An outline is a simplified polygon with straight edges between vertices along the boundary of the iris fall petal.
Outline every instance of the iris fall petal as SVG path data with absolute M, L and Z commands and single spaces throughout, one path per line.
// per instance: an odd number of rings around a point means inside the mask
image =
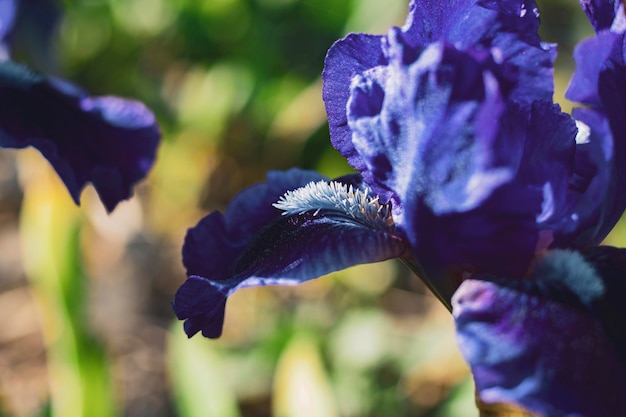
M 543 416 L 558 417 L 573 416 L 598 417 L 626 414 L 626 401 L 622 393 L 626 390 L 626 370 L 617 355 L 615 346 L 608 337 L 600 320 L 587 312 L 537 295 L 530 295 L 520 290 L 500 286 L 496 283 L 478 280 L 467 280 L 461 284 L 453 300 L 453 313 L 456 319 L 458 342 L 462 353 L 470 365 L 480 398 L 487 403 L 512 403 L 520 405 Z
M 218 337 L 221 333 L 225 299 L 239 288 L 269 285 L 294 285 L 350 266 L 400 257 L 407 250 L 404 241 L 389 230 L 378 228 L 339 210 L 320 210 L 284 215 L 272 206 L 271 196 L 275 203 L 282 194 L 306 184 L 320 175 L 296 170 L 283 173 L 275 172 L 268 176 L 268 182 L 249 188 L 236 197 L 224 214 L 213 212 L 187 233 L 183 254 L 189 277 L 177 292 L 173 306 L 178 318 L 188 320 L 185 329 L 190 337 L 200 330 L 207 337 Z M 255 211 L 260 212 L 260 217 L 255 218 Z

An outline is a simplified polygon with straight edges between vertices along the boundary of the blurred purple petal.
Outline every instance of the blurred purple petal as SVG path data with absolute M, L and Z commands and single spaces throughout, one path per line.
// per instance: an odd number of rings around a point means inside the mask
M 8 59 L 9 55 L 7 41 L 7 37 L 13 29 L 15 19 L 17 11 L 17 0 L 0 0 L 0 59 Z
M 566 92 L 566 97 L 570 100 L 580 103 L 596 107 L 603 107 L 603 101 L 600 95 L 600 74 L 609 66 L 617 64 L 621 66 L 619 55 L 619 50 L 623 36 L 612 32 L 603 32 L 596 36 L 585 40 L 578 44 L 574 52 L 574 59 L 576 63 L 576 68 Z
M 32 146 L 39 150 L 50 162 L 64 182 L 74 200 L 78 204 L 82 189 L 89 183 L 93 184 L 108 211 L 112 211 L 119 202 L 132 196 L 132 186 L 145 177 L 155 160 L 160 134 L 154 115 L 141 102 L 114 97 L 90 97 L 82 90 L 64 81 L 47 78 L 23 66 L 8 61 L 0 63 L 0 147 L 22 148 Z
M 456 321 L 459 346 L 463 355 L 471 366 L 479 395 L 486 403 L 514 403 L 545 416 L 555 417 L 576 415 L 594 417 L 626 414 L 626 370 L 617 355 L 615 347 L 606 334 L 600 320 L 585 311 L 510 287 L 503 287 L 491 282 L 470 279 L 462 283 L 453 299 L 453 312 Z
M 616 16 L 620 17 L 620 12 L 623 16 L 623 2 L 620 0 L 579 0 L 581 6 L 585 12 L 596 32 L 599 32 L 605 29 L 609 29 L 614 23 Z M 625 17 L 621 16 L 621 20 Z

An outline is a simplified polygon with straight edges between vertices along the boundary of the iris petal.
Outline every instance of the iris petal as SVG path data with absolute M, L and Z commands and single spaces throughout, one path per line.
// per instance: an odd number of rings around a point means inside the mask
M 536 6 L 533 1 L 519 1 L 491 2 L 471 0 L 460 0 L 448 2 L 412 0 L 410 5 L 408 18 L 402 29 L 392 28 L 389 36 L 396 38 L 389 41 L 384 37 L 360 34 L 352 34 L 334 44 L 327 54 L 323 75 L 324 83 L 323 96 L 329 118 L 332 143 L 358 171 L 364 171 L 364 164 L 351 142 L 352 129 L 347 125 L 346 112 L 354 78 L 377 67 L 383 71 L 391 58 L 385 44 L 393 41 L 404 43 L 414 56 L 430 44 L 436 42 L 449 42 L 461 50 L 480 50 L 492 55 L 514 83 L 510 99 L 522 105 L 529 105 L 535 100 L 551 100 L 553 91 L 552 68 L 556 52 L 554 46 L 541 43 L 537 33 L 539 22 Z M 386 92 L 383 88 L 368 101 L 360 101 L 370 109 Z
M 535 2 L 531 0 L 486 1 L 470 0 L 441 1 L 433 0 L 412 0 L 409 6 L 409 14 L 403 29 L 407 33 L 406 40 L 413 45 L 426 44 L 440 40 L 446 40 L 462 50 L 479 49 L 490 51 L 497 56 L 498 61 L 517 73 L 519 85 L 514 94 L 514 100 L 521 103 L 529 104 L 534 100 L 551 100 L 553 91 L 552 74 L 553 63 L 556 56 L 556 47 L 541 42 L 537 32 L 539 25 L 539 14 Z
M 483 401 L 490 403 L 514 403 L 545 416 L 559 416 L 582 415 L 589 417 L 626 414 L 626 400 L 623 395 L 626 389 L 626 370 L 617 355 L 614 344 L 609 340 L 600 321 L 595 316 L 573 307 L 515 289 L 500 286 L 495 283 L 471 279 L 462 283 L 453 300 L 453 310 L 457 327 L 458 342 L 462 353 L 472 368 L 478 394 Z
M 6 59 L 9 54 L 9 47 L 7 40 L 13 28 L 15 18 L 17 10 L 16 0 L 0 0 L 0 59 Z
M 267 224 L 279 216 L 281 212 L 272 205 L 286 192 L 303 186 L 310 182 L 322 180 L 324 176 L 315 172 L 295 169 L 284 172 L 272 171 L 267 174 L 267 182 L 252 186 L 238 193 L 228 206 L 224 214 L 218 212 L 214 212 L 205 217 L 194 227 L 187 232 L 183 249 L 183 262 L 187 270 L 187 275 L 197 275 L 218 280 L 225 279 L 232 275 L 232 269 L 236 259 L 257 233 Z M 207 263 L 207 258 L 215 260 Z
M 358 170 L 364 169 L 364 165 L 354 147 L 351 140 L 352 133 L 348 125 L 346 111 L 346 106 L 350 93 L 349 87 L 352 79 L 355 75 L 379 65 L 384 65 L 386 61 L 382 51 L 381 36 L 358 34 L 350 34 L 345 38 L 336 42 L 329 50 L 326 57 L 322 76 L 324 80 L 323 95 L 327 113 L 331 138 L 334 147 Z
M 399 237 L 339 210 L 308 211 L 300 214 L 283 215 L 271 205 L 285 192 L 303 185 L 302 181 L 322 177 L 314 173 L 293 170 L 286 173 L 273 172 L 266 183 L 249 188 L 236 197 L 224 213 L 213 213 L 188 232 L 183 251 L 184 262 L 188 270 L 189 278 L 177 292 L 173 306 L 178 318 L 188 320 L 185 329 L 190 337 L 200 330 L 206 337 L 218 337 L 221 333 L 225 299 L 239 288 L 268 285 L 294 285 L 354 265 L 399 257 L 406 252 L 405 242 Z
M 444 39 L 470 47 L 492 41 L 498 42 L 498 37 L 503 37 L 508 33 L 514 33 L 530 44 L 540 45 L 540 39 L 537 33 L 539 25 L 537 6 L 533 0 L 482 1 L 478 0 L 456 0 L 443 2 L 435 0 L 411 0 L 409 7 L 409 13 L 404 29 L 415 42 L 425 44 Z
M 405 45 L 390 41 L 390 48 L 397 49 L 386 72 L 372 70 L 355 79 L 358 88 L 353 88 L 349 103 L 348 120 L 353 133 L 353 143 L 367 165 L 368 171 L 363 173 L 365 179 L 379 195 L 390 189 L 404 203 L 406 194 L 418 193 L 436 213 L 462 211 L 475 206 L 495 188 L 511 178 L 511 172 L 491 166 L 491 147 L 497 133 L 497 117 L 503 112 L 504 104 L 497 80 L 481 61 L 485 55 L 476 57 L 459 51 L 447 44 L 434 44 L 425 49 L 413 63 L 405 65 Z M 367 90 L 381 84 L 386 94 L 378 115 L 364 114 L 359 101 L 370 100 Z M 480 175 L 485 186 L 472 188 L 467 186 L 473 175 Z
M 595 30 L 598 32 L 605 29 L 609 29 L 614 23 L 615 18 L 624 12 L 619 10 L 623 5 L 621 0 L 580 0 L 580 4 L 587 15 Z
M 597 245 L 609 233 L 626 208 L 626 171 L 621 168 L 626 161 L 626 106 L 626 62 L 623 57 L 626 46 L 626 34 L 609 31 L 603 31 L 596 36 L 580 43 L 575 52 L 576 69 L 566 95 L 569 99 L 588 105 L 591 109 L 579 110 L 574 115 L 590 126 L 592 137 L 586 153 L 598 170 L 596 175 L 599 181 L 594 180 L 595 186 L 589 188 L 589 192 L 581 196 L 580 208 L 581 226 L 575 243 L 581 246 Z M 583 202 L 591 202 L 590 208 L 585 209 Z M 586 195 L 592 194 L 593 198 Z
M 64 182 L 75 202 L 79 203 L 80 193 L 87 183 L 92 183 L 100 196 L 107 210 L 112 211 L 119 202 L 130 197 L 133 185 L 146 176 L 154 161 L 161 136 L 154 115 L 140 102 L 113 97 L 90 97 L 82 90 L 66 82 L 47 78 L 23 66 L 8 61 L 0 62 L 0 146 L 14 148 L 35 147 L 48 159 Z

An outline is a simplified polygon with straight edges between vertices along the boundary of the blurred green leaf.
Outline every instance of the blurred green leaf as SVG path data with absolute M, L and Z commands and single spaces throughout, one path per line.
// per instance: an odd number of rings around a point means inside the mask
M 234 393 L 228 382 L 227 370 L 224 366 L 224 358 L 216 347 L 216 343 L 199 337 L 188 339 L 184 333 L 179 323 L 175 323 L 174 330 L 170 333 L 168 343 L 168 365 L 172 383 L 173 392 L 179 412 L 182 417 L 238 417 L 239 413 Z
M 338 415 L 328 375 L 323 363 L 318 345 L 313 337 L 303 333 L 298 333 L 293 338 L 282 353 L 276 370 L 273 391 L 274 417 L 334 417 Z
M 94 417 L 113 417 L 116 413 L 117 403 L 111 388 L 108 361 L 104 351 L 93 338 L 87 318 L 86 307 L 88 282 L 82 267 L 80 238 L 82 223 L 80 215 L 59 179 L 49 166 L 42 164 L 35 152 L 20 155 L 22 172 L 25 179 L 25 196 L 20 220 L 24 267 L 31 281 L 43 320 L 44 337 L 46 342 L 48 371 L 51 391 L 52 415 L 56 417 L 81 417 L 87 415 Z
M 469 377 L 465 379 L 452 390 L 447 400 L 435 413 L 432 417 L 453 417 L 457 416 L 461 417 L 478 417 L 479 413 L 475 401 L 475 389 L 473 379 Z

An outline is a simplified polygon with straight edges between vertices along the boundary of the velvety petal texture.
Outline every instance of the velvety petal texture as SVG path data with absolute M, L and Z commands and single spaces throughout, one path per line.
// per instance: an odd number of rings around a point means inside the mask
M 567 193 L 574 166 L 577 128 L 574 120 L 549 101 L 537 100 L 529 105 L 510 101 L 514 75 L 497 63 L 490 54 L 478 51 L 461 51 L 446 43 L 432 43 L 418 54 L 404 42 L 400 31 L 390 32 L 385 49 L 390 62 L 387 66 L 374 68 L 354 77 L 347 106 L 348 124 L 352 132 L 352 143 L 365 165 L 363 177 L 376 193 L 394 201 L 394 218 L 400 231 L 411 244 L 414 256 L 421 263 L 430 279 L 449 297 L 458 283 L 445 283 L 447 266 L 521 277 L 537 251 L 541 230 L 552 228 L 571 209 Z
M 119 202 L 130 197 L 132 193 L 132 186 L 145 177 L 154 162 L 160 138 L 160 133 L 154 114 L 140 102 L 111 96 L 92 97 L 79 88 L 64 81 L 46 77 L 24 66 L 8 61 L 0 62 L 0 147 L 21 148 L 31 146 L 39 150 L 50 162 L 64 182 L 74 200 L 78 204 L 81 191 L 88 183 L 92 183 L 108 211 L 112 211 Z
M 447 1 L 425 0 L 411 0 L 409 7 L 409 14 L 403 29 L 406 33 L 407 40 L 411 45 L 427 44 L 441 40 L 446 40 L 462 51 L 475 49 L 489 51 L 497 61 L 516 73 L 520 83 L 515 95 L 516 100 L 527 103 L 537 99 L 551 100 L 553 91 L 552 72 L 553 62 L 556 56 L 556 46 L 541 42 L 537 32 L 539 25 L 539 12 L 534 0 L 501 0 L 497 1 L 477 0 L 455 0 Z
M 563 216 L 570 216 L 573 203 L 568 192 L 574 169 L 577 128 L 571 116 L 563 114 L 552 102 L 552 67 L 555 51 L 553 46 L 542 43 L 537 33 L 539 23 L 537 7 L 533 1 L 414 1 L 410 3 L 407 21 L 403 27 L 390 29 L 386 36 L 353 34 L 338 42 L 329 50 L 324 67 L 324 94 L 333 144 L 363 176 L 364 180 L 381 199 L 393 202 L 394 218 L 400 234 L 410 242 L 415 258 L 424 268 L 428 277 L 449 297 L 458 283 L 445 283 L 448 267 L 522 277 L 536 252 L 551 241 L 542 237 L 542 231 L 563 227 Z M 502 261 L 494 265 L 494 257 Z
M 318 174 L 299 170 L 269 174 L 267 183 L 256 185 L 244 191 L 234 199 L 223 214 L 216 212 L 209 215 L 188 232 L 183 249 L 183 257 L 189 278 L 176 293 L 173 307 L 178 318 L 186 320 L 185 329 L 189 337 L 200 331 L 207 337 L 217 337 L 221 334 L 226 298 L 239 288 L 266 285 L 294 285 L 357 264 L 379 261 L 402 256 L 406 250 L 405 242 L 388 229 L 354 217 L 341 208 L 313 210 L 304 209 L 300 212 L 285 215 L 271 205 L 287 192 L 306 185 L 321 178 Z
M 626 279 L 623 268 L 620 276 L 607 277 L 598 275 L 598 271 L 579 254 L 558 251 L 538 265 L 531 280 L 477 277 L 464 281 L 453 298 L 453 309 L 461 352 L 471 366 L 480 399 L 488 403 L 515 403 L 540 415 L 553 417 L 568 416 L 595 417 L 626 414 L 626 354 L 607 333 L 604 317 L 589 307 L 599 299 L 604 297 L 608 289 L 605 285 L 605 279 Z M 620 331 L 624 333 L 625 327 L 622 322 Z

